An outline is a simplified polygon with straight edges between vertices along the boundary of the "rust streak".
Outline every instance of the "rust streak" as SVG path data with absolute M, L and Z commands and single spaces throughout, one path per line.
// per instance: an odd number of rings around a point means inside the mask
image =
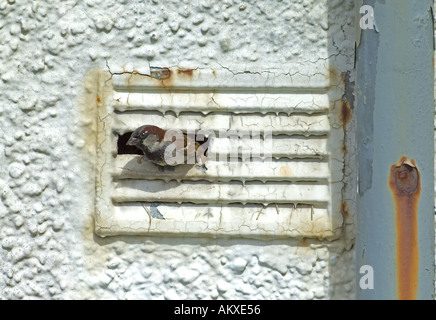
M 341 146 L 341 150 L 345 153 L 347 153 L 348 150 L 346 145 L 345 140 Z
M 413 159 L 407 164 L 408 158 L 403 156 L 397 164 L 393 164 L 390 169 L 389 181 L 389 185 L 393 195 L 396 211 L 397 247 L 397 269 L 398 291 L 398 298 L 402 300 L 407 300 L 416 299 L 418 284 L 419 256 L 417 230 L 417 222 L 418 204 L 421 191 L 420 174 Z
M 341 202 L 340 209 L 340 211 L 344 219 L 345 220 L 349 218 L 350 216 L 349 210 L 348 206 L 346 202 Z
M 341 103 L 341 109 L 340 118 L 344 128 L 345 131 L 346 127 L 346 126 L 351 116 L 351 111 L 350 104 L 348 101 L 344 101 L 342 98 Z

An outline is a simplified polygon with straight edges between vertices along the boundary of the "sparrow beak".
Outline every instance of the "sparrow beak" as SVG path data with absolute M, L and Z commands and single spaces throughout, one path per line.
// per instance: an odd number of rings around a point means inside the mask
M 126 145 L 130 145 L 133 146 L 137 145 L 140 141 L 140 139 L 131 137 L 127 142 Z

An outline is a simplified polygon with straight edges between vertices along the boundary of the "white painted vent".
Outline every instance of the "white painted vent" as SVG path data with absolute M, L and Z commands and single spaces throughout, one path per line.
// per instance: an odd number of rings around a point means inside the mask
M 98 131 L 96 189 L 96 233 L 101 236 L 122 235 L 167 235 L 182 236 L 272 238 L 294 237 L 337 238 L 342 224 L 341 200 L 343 157 L 343 131 L 337 111 L 342 91 L 340 81 L 332 86 L 331 71 L 307 77 L 301 74 L 245 73 L 232 73 L 227 70 L 152 68 L 148 75 L 133 73 L 110 74 L 110 80 L 102 79 L 98 110 Z M 154 165 L 146 161 L 138 162 L 139 155 L 118 153 L 124 142 L 119 140 L 143 124 L 153 124 L 165 129 L 192 130 L 210 130 L 218 134 L 209 141 L 209 151 L 221 155 L 224 160 L 208 158 L 206 171 L 191 165 L 181 165 L 172 170 L 161 171 Z M 219 136 L 218 132 L 257 132 L 262 135 L 271 134 L 270 146 L 273 155 L 270 160 L 243 161 L 245 153 L 259 148 L 259 142 L 240 139 L 234 140 Z M 238 162 L 228 162 L 227 157 L 232 150 L 237 150 Z

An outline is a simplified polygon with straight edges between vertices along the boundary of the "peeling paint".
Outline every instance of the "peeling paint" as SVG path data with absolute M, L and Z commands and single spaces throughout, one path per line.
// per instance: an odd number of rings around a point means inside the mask
M 170 78 L 172 73 L 170 69 L 169 68 L 151 67 L 150 68 L 150 77 L 151 77 L 158 80 L 165 80 Z
M 418 235 L 417 214 L 418 216 L 418 205 L 421 191 L 420 174 L 413 159 L 408 163 L 407 157 L 403 156 L 397 164 L 393 164 L 390 169 L 389 184 L 391 190 L 394 198 L 396 214 L 397 241 L 396 245 L 397 249 L 397 265 L 398 295 L 399 299 L 415 299 L 417 294 L 418 282 L 419 260 Z

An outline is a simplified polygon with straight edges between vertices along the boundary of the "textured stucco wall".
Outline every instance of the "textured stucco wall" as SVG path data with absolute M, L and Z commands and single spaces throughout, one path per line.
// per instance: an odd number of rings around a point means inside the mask
M 303 73 L 314 62 L 324 60 L 345 71 L 353 68 L 353 33 L 354 17 L 352 0 L 248 1 L 114 1 L 89 0 L 79 1 L 0 1 L 0 299 L 40 298 L 51 299 L 198 298 L 303 299 L 353 298 L 354 262 L 351 248 L 352 228 L 344 228 L 344 238 L 330 243 L 313 240 L 263 241 L 127 237 L 99 238 L 93 234 L 94 161 L 90 158 L 89 118 L 84 117 L 87 76 L 92 69 L 107 70 L 108 64 L 113 71 L 136 69 L 149 65 L 224 68 L 233 72 L 240 72 L 241 65 L 252 72 L 269 72 L 269 66 L 283 66 L 286 74 L 286 64 L 299 64 Z M 349 199 L 352 216 L 352 196 L 346 188 L 344 197 Z

